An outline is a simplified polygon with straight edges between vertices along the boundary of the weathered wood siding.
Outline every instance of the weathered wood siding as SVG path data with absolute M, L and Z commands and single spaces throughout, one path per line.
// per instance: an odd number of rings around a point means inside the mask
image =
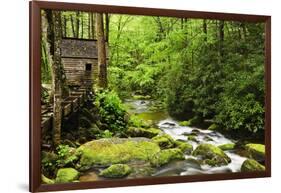
M 90 87 L 97 82 L 98 75 L 97 54 L 97 40 L 78 39 L 70 38 L 66 38 L 62 40 L 61 47 L 62 61 L 64 68 L 66 76 L 66 84 L 73 86 L 81 86 L 81 85 L 85 86 Z M 91 64 L 91 71 L 85 69 L 87 64 Z M 106 51 L 108 52 L 108 48 Z
M 98 72 L 97 59 L 91 59 L 73 58 L 62 58 L 62 61 L 64 68 L 66 76 L 66 81 L 68 85 L 79 86 L 83 85 L 87 86 L 91 86 L 91 85 L 96 83 L 98 76 Z M 91 71 L 86 71 L 86 66 L 87 64 L 91 64 Z
M 69 38 L 64 38 L 66 39 L 62 39 L 61 47 L 62 51 L 62 57 L 67 57 L 86 58 L 97 58 L 97 48 L 96 41 L 94 40 L 75 39 Z

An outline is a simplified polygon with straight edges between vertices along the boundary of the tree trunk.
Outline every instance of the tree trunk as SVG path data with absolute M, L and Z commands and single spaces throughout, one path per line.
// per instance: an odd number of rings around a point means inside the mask
M 55 146 L 59 145 L 60 144 L 61 132 L 62 110 L 62 73 L 63 75 L 62 70 L 63 70 L 61 62 L 61 50 L 60 48 L 62 36 L 61 21 L 60 11 L 52 11 L 53 28 L 54 38 L 54 47 L 53 62 L 54 62 L 52 66 L 54 74 L 54 99 L 53 114 L 54 112 L 53 119 L 53 141 Z
M 224 35 L 224 21 L 221 21 L 220 19 L 219 23 L 219 27 L 218 25 L 219 29 L 218 31 L 219 35 L 218 33 L 219 37 L 218 43 L 219 49 L 219 56 L 221 60 L 224 54 L 223 51 L 224 47 L 223 49 Z
M 81 37 L 83 40 L 84 32 L 84 25 L 83 14 L 82 12 L 81 25 Z
M 75 29 L 73 16 L 71 14 L 71 19 L 70 17 L 71 21 L 71 25 L 73 36 L 71 37 L 76 37 L 76 34 Z
M 91 17 L 92 29 L 92 39 L 95 39 L 95 14 L 93 13 L 91 13 Z
M 203 31 L 205 36 L 204 37 L 204 41 L 207 42 L 207 23 L 205 19 L 203 19 Z
M 91 39 L 91 13 L 88 13 L 88 39 Z
M 109 41 L 109 22 L 110 22 L 108 13 L 106 13 L 105 16 L 105 26 L 106 24 L 105 29 L 105 33 L 106 31 L 105 35 L 105 39 L 108 43 Z
M 99 13 L 97 13 L 96 16 L 96 25 L 97 39 L 98 57 L 99 78 L 99 86 L 102 88 L 106 88 L 107 86 L 107 73 L 106 54 L 106 50 L 104 37 L 104 31 L 103 18 L 103 14 Z
M 75 29 L 76 33 L 76 38 L 79 38 L 79 33 L 80 19 L 79 20 L 80 16 L 80 12 L 78 10 L 76 13 L 76 28 L 75 26 L 76 30 Z

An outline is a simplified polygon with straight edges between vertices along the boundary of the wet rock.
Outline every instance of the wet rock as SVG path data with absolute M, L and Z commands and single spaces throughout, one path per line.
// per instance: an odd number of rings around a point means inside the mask
M 219 148 L 213 145 L 209 144 L 200 144 L 192 153 L 192 155 L 198 157 L 198 158 L 203 164 L 207 164 L 211 166 L 219 166 L 226 165 L 231 162 L 231 159 Z
M 197 136 L 193 134 L 189 134 L 191 135 L 188 135 L 187 140 L 189 141 L 200 142 L 197 140 Z
M 262 144 L 255 144 L 252 143 L 245 145 L 245 148 L 248 153 L 249 153 L 249 157 L 258 161 L 264 161 L 265 159 L 265 146 Z
M 185 160 L 183 152 L 179 149 L 178 148 L 174 148 L 172 149 L 168 149 L 162 150 L 153 156 L 150 161 L 152 166 L 157 167 L 164 165 L 168 163 L 173 160 Z
M 114 164 L 102 171 L 99 175 L 107 178 L 120 178 L 124 177 L 128 175 L 132 172 L 132 170 L 128 165 L 124 164 Z
M 107 167 L 113 164 L 126 163 L 130 162 L 134 160 L 140 160 L 148 162 L 152 156 L 160 151 L 160 147 L 157 144 L 146 138 L 128 138 L 130 139 L 122 138 L 107 138 L 105 139 L 94 140 L 86 143 L 80 146 L 77 150 L 81 157 L 77 165 L 77 169 L 84 171 L 94 167 Z
M 174 142 L 177 148 L 178 148 L 184 153 L 190 155 L 193 150 L 193 146 L 190 144 L 186 142 L 178 141 L 178 140 Z
M 212 124 L 208 127 L 208 130 L 212 130 L 213 131 L 218 129 L 218 125 L 214 123 Z
M 172 127 L 176 126 L 176 123 L 170 122 L 166 122 L 162 124 L 162 126 L 167 127 Z
M 58 170 L 56 178 L 56 183 L 63 183 L 72 182 L 76 180 L 78 180 L 79 176 L 79 172 L 76 170 L 72 168 L 62 168 Z
M 179 125 L 182 126 L 190 126 L 191 124 L 191 122 L 189 121 L 183 121 L 179 122 Z
M 241 172 L 246 172 L 261 171 L 265 171 L 265 167 L 256 161 L 252 159 L 248 159 L 244 161 L 241 167 Z
M 159 129 L 151 128 L 145 129 L 147 128 L 139 128 L 131 127 L 127 130 L 126 134 L 131 137 L 143 137 L 152 138 L 160 134 L 161 132 L 161 130 Z
M 160 135 L 153 138 L 152 137 L 153 142 L 157 143 L 161 148 L 162 149 L 166 149 L 174 147 L 175 143 L 174 139 L 170 136 L 166 134 L 162 135 Z
M 208 136 L 204 136 L 203 140 L 206 141 L 213 141 L 213 139 L 212 138 Z
M 233 143 L 226 143 L 228 144 L 219 145 L 218 148 L 222 149 L 224 151 L 233 150 L 235 148 L 235 144 Z
M 48 178 L 42 174 L 41 177 L 42 183 L 45 184 L 53 184 L 56 182 L 53 180 Z

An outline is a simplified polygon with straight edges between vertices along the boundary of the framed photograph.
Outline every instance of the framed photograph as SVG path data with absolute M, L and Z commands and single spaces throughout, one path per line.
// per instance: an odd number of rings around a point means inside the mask
M 39 1 L 30 1 L 30 191 L 49 191 L 172 183 L 266 177 L 271 177 L 271 16 L 147 8 Z

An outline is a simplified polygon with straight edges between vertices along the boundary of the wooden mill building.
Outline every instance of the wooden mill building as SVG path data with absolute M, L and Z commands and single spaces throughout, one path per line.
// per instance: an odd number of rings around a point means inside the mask
M 66 77 L 66 84 L 71 87 L 78 87 L 82 86 L 88 88 L 92 88 L 93 84 L 97 83 L 98 77 L 98 62 L 97 41 L 95 40 L 86 39 L 68 38 L 63 38 L 61 44 L 61 58 L 65 73 Z

